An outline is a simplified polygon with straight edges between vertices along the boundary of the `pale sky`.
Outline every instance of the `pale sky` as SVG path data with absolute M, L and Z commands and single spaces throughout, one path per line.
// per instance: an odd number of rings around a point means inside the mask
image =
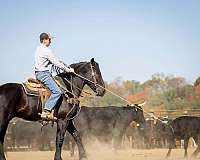
M 158 72 L 166 74 L 171 74 L 184 77 L 191 83 L 200 75 L 200 10 L 200 1 L 196 0 L 151 0 L 128 0 L 115 0 L 111 1 L 107 0 L 96 1 L 78 0 L 41 0 L 0 0 L 0 58 L 0 83 L 13 82 L 22 82 L 28 77 L 33 76 L 34 60 L 34 52 L 39 42 L 38 37 L 41 32 L 48 32 L 56 37 L 53 42 L 51 47 L 56 55 L 67 64 L 75 63 L 81 61 L 89 61 L 93 56 L 100 65 L 104 80 L 110 81 L 120 76 L 125 80 L 135 80 L 143 82 L 151 78 L 151 75 Z

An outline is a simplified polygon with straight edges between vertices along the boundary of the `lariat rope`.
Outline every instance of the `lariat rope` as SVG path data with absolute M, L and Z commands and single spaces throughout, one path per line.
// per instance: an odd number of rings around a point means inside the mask
M 86 80 L 91 83 L 97 85 L 95 86 L 99 86 L 101 88 L 105 89 L 106 91 L 119 98 L 123 101 L 125 101 L 125 102 L 129 104 L 127 105 L 133 106 L 142 111 L 147 115 L 148 115 L 154 119 L 159 121 L 164 124 L 168 126 L 172 129 L 173 135 L 174 133 L 174 131 L 171 125 L 167 123 L 163 123 L 165 122 L 153 114 L 151 114 L 148 112 L 139 107 L 140 106 L 142 106 L 146 104 L 146 102 L 145 102 L 141 104 L 133 104 L 129 101 L 123 97 L 112 91 L 107 88 L 104 87 L 100 85 L 99 84 L 92 81 L 82 76 L 81 75 L 74 72 L 73 74 L 82 79 Z M 76 88 L 80 91 L 82 91 L 79 87 L 76 86 L 70 81 L 65 78 L 64 78 L 67 82 L 71 84 L 71 87 L 75 87 Z M 74 93 L 67 90 L 63 87 L 60 87 L 64 90 L 70 93 L 76 97 L 77 98 L 79 98 L 75 95 L 74 94 Z M 92 95 L 91 93 L 84 91 L 82 92 L 84 92 L 88 94 Z M 79 111 L 80 113 L 80 110 Z
M 89 82 L 95 84 L 100 87 L 104 89 L 113 95 L 128 103 L 128 105 L 133 106 L 142 111 L 146 114 L 149 115 L 149 116 L 154 118 L 154 119 L 159 121 L 163 123 L 163 120 L 162 120 L 153 114 L 153 115 L 148 112 L 143 110 L 143 109 L 139 107 L 135 104 L 133 104 L 129 101 L 123 97 L 106 88 L 100 85 L 99 84 L 92 81 L 74 72 L 73 74 L 74 74 L 80 78 L 81 78 L 88 81 Z M 146 104 L 146 102 L 143 103 L 138 105 L 141 106 L 142 106 Z M 165 124 L 168 125 L 170 124 Z M 171 125 L 170 126 L 171 128 Z M 172 129 L 173 131 L 173 128 Z
M 80 91 L 89 95 L 93 95 L 92 94 L 86 91 L 82 90 L 78 87 L 73 84 L 72 82 L 65 78 L 64 77 L 65 82 L 66 80 L 70 85 L 74 87 Z M 81 94 L 81 96 L 82 96 L 82 95 Z
M 164 121 L 153 114 L 153 115 L 148 112 L 143 110 L 143 109 L 137 106 L 142 106 L 146 104 L 146 102 L 143 103 L 138 105 L 139 104 L 135 105 L 137 104 L 133 104 L 129 101 L 123 97 L 106 88 L 100 85 L 99 84 L 92 81 L 74 72 L 73 74 L 74 74 L 79 77 L 88 81 L 91 83 L 95 84 L 95 85 L 100 87 L 104 89 L 113 95 L 128 103 L 128 105 L 133 106 L 142 111 L 147 115 L 151 116 L 149 117 L 154 117 L 152 118 L 161 122 L 161 123 L 170 127 L 174 135 L 174 130 L 170 124 L 166 123 L 164 123 Z

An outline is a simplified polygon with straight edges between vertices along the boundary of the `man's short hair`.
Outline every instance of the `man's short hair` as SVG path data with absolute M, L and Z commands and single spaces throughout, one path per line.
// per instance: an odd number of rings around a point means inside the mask
M 46 33 L 41 33 L 40 36 L 40 42 L 42 43 L 44 39 L 50 39 L 49 35 Z

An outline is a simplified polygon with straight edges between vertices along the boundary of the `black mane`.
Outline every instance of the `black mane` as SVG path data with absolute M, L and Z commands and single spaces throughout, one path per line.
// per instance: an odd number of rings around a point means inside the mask
M 90 63 L 88 62 L 77 62 L 79 63 L 75 63 L 68 65 L 72 68 L 74 68 L 75 72 L 81 67 L 85 66 L 87 63 Z M 69 80 L 70 79 L 72 74 L 70 73 L 62 72 L 60 73 L 58 72 L 57 76 L 60 76 L 62 78 L 67 78 Z
M 76 69 L 88 63 L 89 62 L 80 62 L 78 63 L 74 63 L 69 66 L 73 68 Z

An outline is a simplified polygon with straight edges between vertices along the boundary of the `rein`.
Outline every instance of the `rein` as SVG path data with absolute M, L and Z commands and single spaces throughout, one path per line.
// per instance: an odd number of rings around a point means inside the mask
M 68 92 L 72 94 L 72 95 L 78 99 L 78 98 L 73 92 L 73 87 L 77 89 L 81 92 L 87 93 L 86 94 L 91 96 L 93 97 L 91 93 L 88 92 L 81 89 L 73 84 L 73 79 L 72 81 L 73 77 L 71 76 L 70 80 L 69 80 L 65 78 L 63 79 L 66 81 L 71 85 L 71 93 L 69 90 Z M 91 63 L 90 61 L 91 74 L 93 79 L 93 81 L 91 81 L 88 79 L 78 74 L 74 73 L 75 75 L 82 79 L 89 81 L 89 82 L 94 84 L 96 89 L 97 85 L 97 82 L 94 70 L 94 67 Z
M 75 95 L 73 91 L 73 85 L 74 87 L 73 83 L 73 79 L 72 74 L 70 78 L 71 82 L 69 81 L 71 85 L 70 84 L 71 90 L 71 92 L 74 97 L 75 101 L 76 99 L 79 104 L 79 100 L 78 96 Z M 81 107 L 79 107 L 79 109 L 76 114 L 72 117 L 71 118 L 67 118 L 67 120 L 71 120 L 77 117 L 79 114 L 81 110 Z M 73 106 L 67 114 L 66 117 L 68 117 L 68 116 L 73 110 L 76 106 L 76 103 L 72 103 L 73 105 Z
M 70 98 L 69 97 L 69 96 L 65 94 L 66 97 L 68 97 L 70 101 L 70 99 L 76 100 L 75 101 L 75 103 L 72 102 L 71 104 L 73 104 L 73 106 L 67 114 L 66 117 L 68 117 L 68 116 L 73 110 L 76 106 L 77 102 L 79 102 L 79 98 L 78 96 L 74 94 L 73 90 L 73 86 L 74 87 L 80 91 L 82 92 L 82 89 L 81 89 L 73 84 L 73 77 L 71 74 L 70 79 L 71 80 L 69 80 L 65 78 L 63 79 L 66 81 L 70 84 L 71 91 L 67 90 L 66 88 L 62 87 L 62 85 L 59 86 L 65 91 L 71 94 L 71 96 L 72 94 L 74 98 Z M 90 62 L 90 66 L 92 74 L 93 80 L 95 82 L 90 81 L 95 84 L 95 89 L 97 85 L 97 81 L 95 75 L 94 69 L 91 63 Z M 81 107 L 79 107 L 79 109 L 75 115 L 75 116 L 72 117 L 67 119 L 68 120 L 74 119 L 74 118 L 78 116 L 81 110 Z M 85 91 L 84 91 L 85 93 L 89 94 L 91 93 L 89 93 Z
M 94 65 L 93 67 L 90 61 L 90 66 L 92 73 L 93 81 L 96 88 L 97 84 L 97 81 L 95 76 L 94 67 Z
M 89 95 L 93 95 L 92 94 L 86 91 L 82 90 L 78 87 L 73 84 L 72 82 L 65 78 L 62 78 L 69 83 L 71 85 L 80 91 L 85 93 Z M 69 91 L 71 94 L 73 93 Z M 74 96 L 76 96 L 75 94 Z M 82 98 L 82 95 L 81 96 Z

